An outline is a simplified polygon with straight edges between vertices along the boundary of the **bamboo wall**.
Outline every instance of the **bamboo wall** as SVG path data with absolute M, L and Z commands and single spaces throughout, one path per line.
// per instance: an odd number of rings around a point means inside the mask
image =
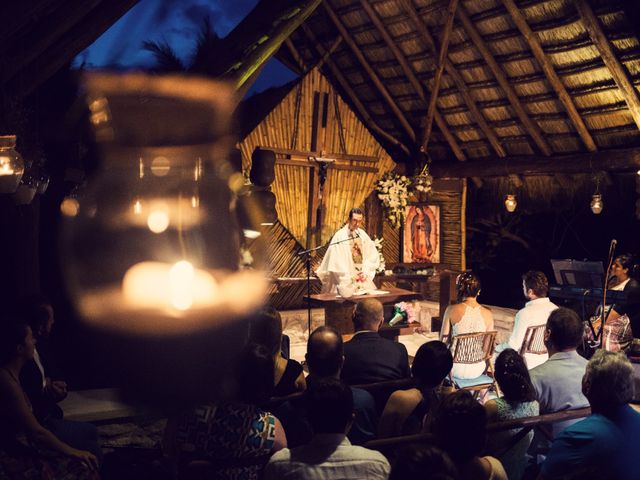
M 318 70 L 314 68 L 301 81 L 300 86 L 294 86 L 277 107 L 273 109 L 257 127 L 244 138 L 240 144 L 243 158 L 243 170 L 248 171 L 251 165 L 251 154 L 257 146 L 311 151 L 311 145 L 314 92 L 325 92 L 329 94 L 329 103 L 324 150 L 328 153 L 340 153 L 378 157 L 377 165 L 366 162 L 351 162 L 355 166 L 376 166 L 378 173 L 337 170 L 329 168 L 324 191 L 325 214 L 320 240 L 325 243 L 343 223 L 350 208 L 361 205 L 373 189 L 374 182 L 386 172 L 392 170 L 396 164 L 353 113 Z M 272 187 L 277 199 L 277 208 L 280 222 L 301 244 L 305 244 L 306 238 L 309 185 L 309 168 L 289 165 L 277 165 L 275 182 Z M 342 149 L 339 133 L 341 123 L 346 152 Z M 296 101 L 300 94 L 298 123 L 296 129 Z M 339 115 L 336 115 L 336 101 Z

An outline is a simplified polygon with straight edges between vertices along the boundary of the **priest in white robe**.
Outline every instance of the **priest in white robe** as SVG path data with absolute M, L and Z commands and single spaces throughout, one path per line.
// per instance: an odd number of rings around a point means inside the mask
M 332 238 L 326 253 L 320 266 L 316 272 L 322 283 L 322 293 L 337 293 L 346 297 L 369 290 L 376 290 L 373 280 L 380 261 L 379 255 L 374 243 L 361 227 L 364 220 L 364 213 L 362 209 L 355 208 L 350 211 L 348 221 L 345 226 L 336 232 Z

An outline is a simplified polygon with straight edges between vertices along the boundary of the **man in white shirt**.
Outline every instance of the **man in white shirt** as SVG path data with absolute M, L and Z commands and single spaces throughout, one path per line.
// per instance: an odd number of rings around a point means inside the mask
M 552 310 L 559 308 L 548 299 L 548 281 L 546 276 L 541 271 L 529 271 L 522 276 L 523 284 L 523 292 L 528 301 L 523 309 L 519 310 L 516 315 L 512 332 L 507 342 L 498 345 L 495 350 L 496 356 L 505 349 L 511 348 L 519 352 L 522 346 L 527 328 L 531 326 L 545 325 Z M 527 353 L 524 357 L 529 370 L 545 362 L 548 358 L 548 354 L 533 354 Z
M 379 452 L 351 444 L 346 436 L 353 420 L 353 404 L 352 393 L 348 386 L 336 379 L 322 379 L 310 385 L 305 394 L 308 419 L 314 432 L 314 436 L 309 444 L 290 449 L 286 448 L 275 453 L 269 461 L 264 471 L 264 480 L 284 480 L 288 479 L 305 480 L 355 479 L 380 480 L 387 479 L 390 471 L 390 465 L 386 458 Z
M 342 290 L 349 290 L 349 296 L 359 290 L 368 290 L 376 288 L 373 279 L 379 264 L 379 255 L 374 243 L 361 227 L 364 221 L 364 213 L 362 209 L 354 208 L 350 210 L 348 222 L 334 234 L 320 266 L 316 272 L 322 283 L 322 293 L 338 293 L 343 294 Z

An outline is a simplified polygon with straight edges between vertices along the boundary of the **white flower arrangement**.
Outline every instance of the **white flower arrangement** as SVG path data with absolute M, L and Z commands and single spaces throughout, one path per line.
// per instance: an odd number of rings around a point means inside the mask
M 408 190 L 411 182 L 406 176 L 391 172 L 387 172 L 376 182 L 375 187 L 379 199 L 383 204 L 385 216 L 394 228 L 398 228 L 401 224 L 404 218 L 405 208 L 408 202 Z
M 247 247 L 241 246 L 239 253 L 240 253 L 239 266 L 240 269 L 249 268 L 251 267 L 254 261 L 253 255 Z
M 374 244 L 378 253 L 379 257 L 379 266 L 377 270 L 376 271 L 377 274 L 384 273 L 386 269 L 386 265 L 382 250 L 382 242 L 385 240 L 382 238 L 375 238 L 374 240 Z
M 432 189 L 433 177 L 429 173 L 429 164 L 427 163 L 422 169 L 420 173 L 411 179 L 411 186 L 414 191 L 421 193 L 429 193 Z

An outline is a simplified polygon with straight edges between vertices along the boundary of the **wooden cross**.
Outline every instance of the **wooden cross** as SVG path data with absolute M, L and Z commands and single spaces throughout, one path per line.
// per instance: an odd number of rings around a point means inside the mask
M 311 139 L 311 150 L 307 151 L 261 146 L 261 148 L 273 151 L 276 155 L 276 164 L 298 166 L 309 168 L 309 187 L 307 223 L 306 248 L 311 248 L 320 244 L 321 227 L 323 218 L 324 204 L 324 186 L 328 169 L 378 173 L 378 168 L 374 166 L 366 166 L 354 165 L 354 162 L 367 162 L 373 164 L 377 163 L 379 159 L 377 157 L 339 153 L 327 153 L 324 148 L 327 143 L 327 130 L 329 99 L 329 94 L 325 92 L 314 91 Z

